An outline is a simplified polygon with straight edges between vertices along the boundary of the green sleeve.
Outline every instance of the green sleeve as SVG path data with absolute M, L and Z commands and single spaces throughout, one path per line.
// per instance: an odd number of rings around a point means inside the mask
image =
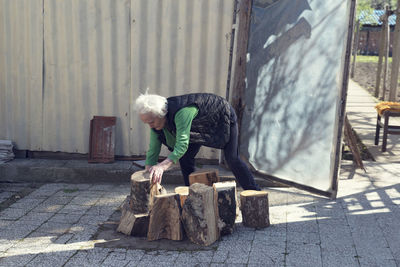
M 198 108 L 194 106 L 189 106 L 191 107 L 186 107 L 182 109 L 177 112 L 174 119 L 176 127 L 176 140 L 174 148 L 172 152 L 168 157 L 170 159 L 175 163 L 185 154 L 188 148 L 189 144 L 190 135 L 190 131 L 193 119 L 195 118 L 198 113 Z
M 161 142 L 158 138 L 158 136 L 156 132 L 154 130 L 150 129 L 150 141 L 149 148 L 146 154 L 146 158 L 145 165 L 149 165 L 152 166 L 157 164 L 161 148 Z

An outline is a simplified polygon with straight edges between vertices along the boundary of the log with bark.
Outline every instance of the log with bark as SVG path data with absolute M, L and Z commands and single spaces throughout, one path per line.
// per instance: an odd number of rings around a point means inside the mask
M 196 183 L 189 187 L 189 195 L 183 206 L 182 213 L 182 221 L 187 237 L 194 243 L 205 246 L 210 245 L 219 239 L 220 233 L 218 226 L 219 220 L 217 198 L 216 193 L 213 187 L 202 184 Z
M 237 209 L 236 200 L 236 183 L 231 181 L 227 182 L 222 182 L 214 183 L 213 186 L 217 194 L 218 207 L 219 217 L 223 223 L 223 226 L 221 230 L 221 235 L 225 235 L 233 233 L 236 217 L 236 207 Z
M 150 193 L 149 203 L 148 205 L 150 211 L 151 209 L 154 201 L 154 197 L 158 195 L 167 194 L 167 192 L 165 188 L 161 185 L 158 183 L 152 183 L 150 186 Z
M 160 195 L 154 196 L 154 202 L 152 208 L 150 212 L 150 217 L 147 238 L 151 241 L 160 239 L 181 240 L 183 239 L 183 231 L 181 221 L 180 219 L 181 215 L 181 211 L 179 195 L 174 193 Z
M 136 236 L 143 237 L 147 235 L 149 220 L 149 213 L 134 214 L 130 207 L 129 202 L 129 195 L 123 205 L 121 209 L 122 213 L 119 225 L 117 231 L 127 235 L 131 235 Z
M 210 186 L 212 186 L 213 183 L 218 182 L 219 182 L 218 170 L 216 169 L 209 169 L 205 170 L 202 170 L 194 172 L 189 175 L 189 184 L 191 185 L 195 183 L 199 183 L 204 184 Z
M 242 192 L 241 191 L 240 195 L 241 209 L 243 221 L 243 225 L 248 227 L 257 228 L 257 229 L 262 228 L 268 227 L 270 224 L 269 218 L 268 193 L 264 191 L 246 190 Z
M 145 213 L 149 211 L 150 191 L 150 184 L 149 173 L 144 170 L 142 171 L 138 171 L 132 174 L 131 179 L 130 206 L 131 211 L 136 214 Z

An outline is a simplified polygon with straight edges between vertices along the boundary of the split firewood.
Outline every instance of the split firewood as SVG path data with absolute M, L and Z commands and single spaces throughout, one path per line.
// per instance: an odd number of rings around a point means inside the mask
M 202 184 L 196 183 L 189 187 L 189 195 L 183 206 L 182 213 L 182 221 L 186 234 L 190 240 L 194 243 L 205 246 L 210 245 L 219 239 L 220 233 L 218 226 L 219 217 L 218 212 L 217 197 L 213 187 Z
M 154 202 L 152 208 L 150 212 L 150 217 L 147 238 L 151 241 L 160 239 L 181 240 L 183 239 L 183 233 L 181 221 L 180 219 L 181 215 L 180 199 L 178 194 L 170 193 L 171 194 L 156 195 L 154 198 Z
M 149 211 L 150 189 L 150 184 L 149 173 L 144 170 L 142 171 L 138 171 L 132 174 L 131 179 L 130 206 L 131 211 L 136 214 L 145 213 Z
M 154 202 L 154 197 L 158 195 L 167 194 L 167 192 L 165 188 L 161 185 L 158 183 L 152 183 L 150 187 L 150 194 L 149 204 L 148 206 L 150 211 L 152 207 Z
M 195 183 L 199 183 L 204 184 L 210 186 L 212 186 L 213 183 L 219 182 L 218 170 L 216 169 L 209 169 L 207 170 L 202 170 L 194 172 L 189 175 L 189 184 L 191 185 Z
M 117 231 L 127 235 L 131 235 L 136 236 L 143 237 L 147 235 L 149 220 L 149 213 L 134 214 L 130 207 L 129 203 L 129 199 L 127 198 L 124 203 L 121 209 L 122 213 L 119 225 L 117 229 Z
M 246 190 L 242 192 L 241 191 L 240 195 L 241 209 L 243 221 L 243 225 L 248 227 L 257 228 L 264 228 L 270 226 L 269 215 L 268 193 L 264 191 Z
M 189 194 L 189 187 L 187 186 L 180 186 L 175 188 L 175 193 L 177 193 L 179 195 L 180 199 L 181 207 L 183 207 L 184 203 L 186 200 Z
M 236 200 L 236 182 L 219 182 L 213 184 L 214 189 L 217 193 L 217 196 L 219 217 L 223 224 L 221 231 L 221 235 L 225 235 L 233 233 L 236 217 L 236 207 L 237 209 Z

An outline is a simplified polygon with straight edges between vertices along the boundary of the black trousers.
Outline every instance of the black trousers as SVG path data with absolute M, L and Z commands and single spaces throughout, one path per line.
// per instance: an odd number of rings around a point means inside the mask
M 259 186 L 254 182 L 254 177 L 245 163 L 241 160 L 239 156 L 238 145 L 238 131 L 237 118 L 232 108 L 231 113 L 230 137 L 229 141 L 223 149 L 225 159 L 228 165 L 235 177 L 240 186 L 245 190 L 260 190 Z M 189 144 L 187 152 L 182 156 L 179 160 L 184 181 L 185 185 L 189 187 L 189 174 L 195 171 L 195 157 L 199 150 L 202 145 L 196 144 Z

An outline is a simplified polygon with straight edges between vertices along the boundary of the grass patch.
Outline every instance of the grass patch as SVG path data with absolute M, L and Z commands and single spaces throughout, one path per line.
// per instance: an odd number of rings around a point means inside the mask
M 373 56 L 361 55 L 357 55 L 356 60 L 356 62 L 374 63 L 378 63 L 379 59 L 379 56 Z M 392 61 L 392 57 L 389 57 L 389 63 L 393 62 Z M 384 58 L 383 61 L 384 63 Z

